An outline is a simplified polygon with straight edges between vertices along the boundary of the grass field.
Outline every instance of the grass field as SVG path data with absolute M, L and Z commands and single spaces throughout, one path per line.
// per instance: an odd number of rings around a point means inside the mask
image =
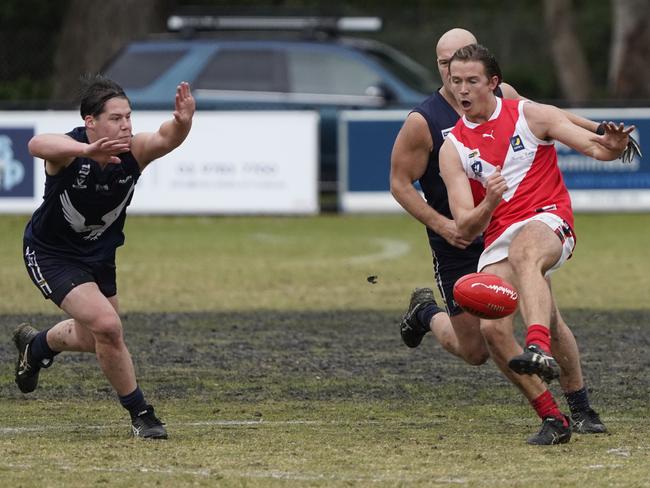
M 444 353 L 430 336 L 419 349 L 410 350 L 402 345 L 395 327 L 413 286 L 432 286 L 430 255 L 422 228 L 404 216 L 325 216 L 314 218 L 129 218 L 126 246 L 118 253 L 118 278 L 127 340 L 143 387 L 170 431 L 168 442 L 144 442 L 129 438 L 126 418 L 91 355 L 64 354 L 43 374 L 38 391 L 22 396 L 13 383 L 14 349 L 9 336 L 16 323 L 28 319 L 41 328 L 61 317 L 29 282 L 20 257 L 23 217 L 0 217 L 0 264 L 2 271 L 0 402 L 0 486 L 467 486 L 512 487 L 528 485 L 650 487 L 650 443 L 648 358 L 650 306 L 647 301 L 650 264 L 645 247 L 650 233 L 650 215 L 585 215 L 577 217 L 578 247 L 574 258 L 554 276 L 554 287 L 565 316 L 577 335 L 593 402 L 612 432 L 609 436 L 575 436 L 568 445 L 537 448 L 525 445 L 525 437 L 538 429 L 538 421 L 519 394 L 497 372 L 492 363 L 472 368 Z M 377 275 L 376 285 L 366 280 Z M 562 399 L 557 384 L 552 390 Z

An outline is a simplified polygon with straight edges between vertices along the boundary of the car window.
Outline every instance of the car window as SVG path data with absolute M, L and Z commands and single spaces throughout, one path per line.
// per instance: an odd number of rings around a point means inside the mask
M 366 96 L 368 87 L 378 85 L 380 81 L 378 74 L 361 62 L 339 53 L 320 51 L 292 50 L 289 54 L 289 79 L 292 93 L 345 95 Z
M 151 84 L 164 73 L 186 53 L 186 48 L 181 50 L 161 51 L 128 51 L 122 54 L 106 71 L 106 76 L 120 84 L 125 89 L 136 89 L 143 88 Z
M 194 85 L 197 90 L 224 90 L 270 92 L 284 92 L 288 90 L 286 58 L 283 52 L 270 49 L 219 49 L 211 58 L 204 69 L 195 80 Z
M 413 89 L 422 93 L 429 93 L 437 89 L 433 81 L 430 74 L 410 59 L 394 50 L 368 48 L 364 48 L 364 52 L 373 58 L 387 70 L 392 73 L 408 86 Z

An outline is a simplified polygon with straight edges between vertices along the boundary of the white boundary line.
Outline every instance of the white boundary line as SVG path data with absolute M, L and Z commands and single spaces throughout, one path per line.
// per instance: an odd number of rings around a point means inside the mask
M 222 426 L 228 427 L 231 426 L 249 426 L 254 425 L 274 427 L 274 426 L 303 425 L 323 426 L 334 425 L 381 425 L 389 423 L 371 420 L 367 421 L 334 421 L 302 420 L 268 421 L 262 419 L 260 420 L 216 420 L 188 421 L 174 422 L 168 425 L 175 427 Z M 99 430 L 115 428 L 120 428 L 128 425 L 126 422 L 95 425 L 85 425 L 81 424 L 71 425 L 56 425 L 20 426 L 0 426 L 0 435 L 6 435 L 26 433 L 32 432 L 36 433 L 48 431 L 53 432 L 66 432 L 80 430 Z M 446 420 L 440 421 L 436 419 L 434 422 L 423 422 L 427 424 L 436 423 L 446 423 Z
M 153 466 L 127 467 L 104 467 L 98 466 L 82 468 L 64 463 L 56 463 L 45 465 L 34 465 L 26 463 L 0 463 L 0 470 L 26 470 L 57 471 L 75 473 L 87 473 L 96 472 L 103 473 L 150 474 L 175 476 L 181 475 L 205 478 L 266 479 L 273 479 L 304 482 L 315 481 L 372 483 L 408 483 L 424 481 L 435 484 L 466 485 L 471 481 L 464 478 L 426 478 L 422 476 L 380 475 L 367 475 L 337 474 L 329 472 L 304 472 L 273 470 L 242 471 L 231 469 L 220 469 L 218 465 L 204 468 L 190 469 Z M 170 425 L 174 428 L 208 426 L 223 427 L 245 427 L 250 426 L 273 427 L 285 427 L 289 425 L 326 426 L 348 425 L 367 426 L 386 426 L 404 424 L 404 420 L 365 420 L 353 421 L 321 420 L 282 420 L 278 421 L 254 420 L 225 420 L 204 420 L 175 422 Z M 51 432 L 66 432 L 108 429 L 125 429 L 125 423 L 114 422 L 100 425 L 45 425 L 29 427 L 20 427 L 0 426 L 0 435 Z M 410 425 L 421 425 L 444 424 L 455 421 L 453 418 L 435 418 L 406 423 Z M 592 464 L 581 467 L 585 470 L 596 470 L 614 468 L 621 468 L 621 463 Z M 638 423 L 638 418 L 618 417 L 620 418 L 605 418 L 606 422 L 619 423 Z M 519 425 L 531 423 L 530 419 L 504 419 L 503 424 Z M 629 456 L 629 449 L 609 449 L 608 454 L 625 457 Z
M 399 258 L 409 253 L 411 249 L 410 245 L 407 241 L 394 239 L 382 238 L 375 238 L 370 240 L 371 245 L 380 247 L 380 251 L 373 253 L 349 257 L 344 260 L 351 264 L 363 264 Z
M 237 427 L 256 426 L 269 427 L 297 425 L 317 426 L 338 426 L 342 425 L 359 426 L 385 426 L 406 424 L 411 425 L 441 425 L 456 421 L 452 418 L 434 418 L 430 419 L 422 419 L 418 421 L 404 420 L 364 420 L 348 421 L 326 420 L 304 420 L 298 419 L 290 420 L 268 421 L 263 419 L 257 420 L 209 420 L 183 421 L 167 423 L 172 429 L 176 428 L 208 426 L 223 427 Z M 0 426 L 0 436 L 26 433 L 87 431 L 129 427 L 128 423 L 126 421 L 102 424 L 48 425 L 18 426 Z M 502 419 L 503 425 L 527 425 L 536 422 L 531 418 Z M 636 423 L 640 419 L 631 417 L 603 417 L 603 420 L 609 423 Z

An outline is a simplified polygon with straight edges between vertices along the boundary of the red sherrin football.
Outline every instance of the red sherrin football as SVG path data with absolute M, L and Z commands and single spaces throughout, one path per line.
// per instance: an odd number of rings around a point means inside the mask
M 462 309 L 471 314 L 484 319 L 496 319 L 508 316 L 516 310 L 518 299 L 518 293 L 513 286 L 501 278 L 493 274 L 483 273 L 472 273 L 462 277 L 455 283 L 453 291 L 454 299 Z

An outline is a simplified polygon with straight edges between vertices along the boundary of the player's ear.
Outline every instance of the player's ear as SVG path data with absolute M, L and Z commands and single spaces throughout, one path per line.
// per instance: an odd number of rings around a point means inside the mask
M 495 75 L 491 77 L 490 78 L 489 83 L 489 87 L 491 91 L 494 91 L 497 87 L 499 84 L 499 77 Z
M 84 118 L 85 127 L 88 129 L 93 129 L 95 126 L 95 118 L 91 115 L 86 115 Z

